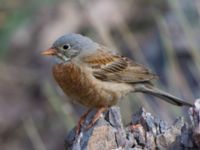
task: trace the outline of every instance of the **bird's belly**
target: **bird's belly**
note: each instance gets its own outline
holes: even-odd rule
[[[116,104],[118,100],[122,93],[111,87],[111,85],[107,83],[103,83],[102,81],[99,81],[93,77],[84,70],[73,64],[69,63],[65,64],[58,64],[53,67],[53,74],[55,79],[59,85],[66,94],[68,96],[72,99],[83,105],[87,107],[109,107]]]

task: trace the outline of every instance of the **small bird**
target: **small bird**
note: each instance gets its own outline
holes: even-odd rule
[[[110,107],[117,104],[117,103],[122,97],[131,92],[140,92],[152,95],[158,97],[163,100],[172,104],[179,106],[193,106],[193,105],[167,93],[155,88],[151,82],[153,79],[157,79],[157,76],[149,71],[149,70],[142,65],[138,64],[132,60],[126,57],[124,57],[110,50],[106,47],[93,41],[89,38],[78,34],[71,33],[60,37],[56,40],[50,48],[42,52],[43,55],[48,55],[56,57],[59,62],[53,66],[53,75],[56,81],[61,88],[68,97],[73,100],[89,108],[87,112],[80,118],[77,129],[77,132],[79,132],[81,126],[88,113],[94,108],[98,110],[97,112],[88,126],[88,128],[92,126],[98,119],[101,113],[105,111]]]

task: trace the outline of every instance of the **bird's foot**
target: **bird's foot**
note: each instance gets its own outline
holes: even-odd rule
[[[103,107],[99,108],[94,116],[87,126],[84,128],[84,132],[85,131],[92,127],[98,120],[101,116],[102,113],[106,111],[107,111],[107,107]],[[92,110],[93,109],[90,109],[84,113],[80,118],[76,129],[76,135],[79,135],[80,132],[82,127],[84,124],[85,120],[87,116]]]
[[[101,114],[107,111],[107,107],[103,107],[99,108],[94,116],[90,122],[86,127],[84,130],[86,131],[87,130],[91,128],[98,120],[101,116]]]
[[[137,130],[138,129],[143,128],[141,124],[137,124],[135,125],[131,125],[130,127],[131,131]]]
[[[81,126],[82,127],[85,120],[87,116],[92,110],[93,109],[88,109],[80,118],[78,124],[76,128],[76,135],[80,135],[79,134],[81,130]]]

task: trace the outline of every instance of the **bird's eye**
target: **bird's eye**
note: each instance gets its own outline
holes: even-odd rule
[[[64,46],[63,44],[63,49],[66,50],[70,48],[70,45],[69,44],[65,44]]]

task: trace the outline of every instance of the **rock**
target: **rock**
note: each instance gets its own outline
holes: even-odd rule
[[[196,100],[194,108],[190,108],[188,113],[192,123],[190,127],[184,120],[181,116],[175,120],[174,124],[170,126],[164,121],[158,118],[151,115],[150,113],[146,112],[144,108],[140,108],[137,112],[133,114],[131,122],[128,126],[124,127],[123,126],[119,107],[111,107],[105,115],[101,118],[93,125],[93,127],[87,130],[81,129],[81,133],[79,135],[75,135],[75,128],[68,134],[65,140],[65,144],[66,150],[94,150],[92,149],[99,150],[137,150],[152,150],[157,149],[166,150],[164,149],[175,150],[173,149],[180,150],[189,149],[196,150],[200,149],[200,108],[198,104],[200,104],[200,100]],[[84,124],[82,128],[86,127],[93,117],[95,112],[93,111],[88,115]]]

